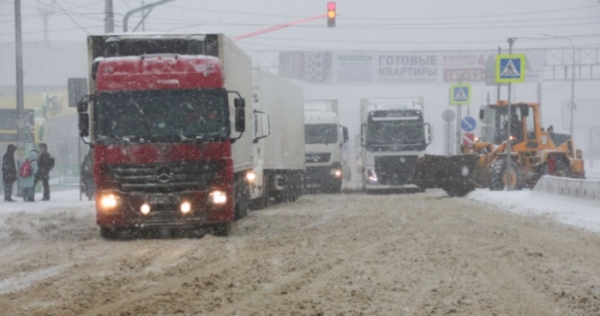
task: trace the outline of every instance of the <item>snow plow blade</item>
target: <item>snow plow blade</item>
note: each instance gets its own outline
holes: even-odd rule
[[[475,180],[478,159],[477,155],[463,155],[451,156],[425,155],[417,161],[417,165],[411,181],[423,189],[432,188],[440,188],[447,192],[448,196],[464,196],[475,189],[477,186]]]

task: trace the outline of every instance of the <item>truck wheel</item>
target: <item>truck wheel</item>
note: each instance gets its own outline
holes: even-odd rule
[[[474,188],[470,186],[466,185],[459,185],[457,186],[450,187],[448,188],[444,188],[444,191],[451,197],[462,197],[473,191]]]
[[[115,228],[104,227],[100,227],[100,234],[102,238],[109,240],[115,240],[120,238],[121,234],[120,230],[119,230]]]
[[[240,191],[236,192],[237,198],[235,202],[234,209],[234,218],[235,220],[243,218],[248,215],[248,204],[249,198],[248,189],[245,181],[241,180],[239,184],[239,190]]]
[[[342,183],[341,178],[339,181],[335,180],[334,182],[330,184],[329,192],[334,194],[338,194],[341,193]]]
[[[226,222],[228,223],[223,223],[215,225],[213,228],[213,235],[216,236],[220,236],[225,237],[230,235],[231,231],[232,223],[230,222]]]
[[[506,179],[506,162],[504,159],[500,159],[493,162],[491,167],[492,169],[490,183],[490,190],[495,191],[503,190],[507,183],[508,179]],[[511,180],[514,189],[521,189],[520,180],[520,170],[519,165],[513,162],[511,165]]]

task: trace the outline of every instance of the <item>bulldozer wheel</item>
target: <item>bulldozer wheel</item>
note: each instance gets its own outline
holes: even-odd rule
[[[507,183],[506,166],[506,162],[504,159],[500,159],[493,162],[491,167],[492,169],[490,183],[490,191],[498,191],[503,190]],[[519,182],[520,174],[520,170],[518,165],[513,162],[511,166],[511,180],[513,185],[513,189],[521,189]]]

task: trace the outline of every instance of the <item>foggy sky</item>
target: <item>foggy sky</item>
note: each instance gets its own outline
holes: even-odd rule
[[[237,43],[245,50],[394,50],[455,50],[508,48],[507,37],[518,37],[514,50],[529,48],[572,47],[565,39],[544,38],[541,33],[571,37],[576,47],[600,47],[600,3],[595,0],[505,0],[501,1],[481,0],[434,0],[412,1],[384,0],[336,0],[338,11],[336,28],[327,28],[324,19],[243,40]],[[283,1],[279,0],[248,1],[244,0],[178,0],[153,9],[145,25],[146,32],[211,32],[237,36],[279,24],[326,13],[326,0]],[[358,131],[359,100],[363,97],[400,97],[425,96],[426,119],[433,125],[435,140],[429,151],[439,152],[443,149],[441,113],[448,108],[448,85],[440,85],[316,85],[304,83],[305,99],[339,99],[342,123],[350,128],[351,140]],[[102,34],[104,30],[104,0],[57,0],[59,5],[41,5],[55,2],[51,0],[22,0],[23,42],[42,41],[44,37],[42,12],[49,11],[48,36],[50,41],[84,41],[87,34]],[[570,97],[570,82],[544,82],[542,89],[544,110],[543,126],[554,124],[558,131],[562,130],[561,102]],[[14,3],[9,0],[0,0],[0,44],[12,45],[14,41]],[[141,0],[114,0],[115,32],[122,32],[123,17],[126,12],[142,4]],[[589,99],[598,98],[599,82],[576,82],[576,98]],[[495,88],[483,85],[474,86],[471,110],[474,115],[489,93],[495,97]],[[535,84],[521,84],[514,87],[516,101],[535,102],[537,96]],[[133,29],[140,19],[138,14],[129,20],[129,30]],[[586,142],[582,132],[581,144]],[[585,143],[584,149],[594,145]],[[595,114],[600,116],[600,107]]]

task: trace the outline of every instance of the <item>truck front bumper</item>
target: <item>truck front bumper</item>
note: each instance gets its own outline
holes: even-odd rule
[[[108,227],[192,227],[233,221],[233,190],[228,188],[218,190],[182,192],[165,194],[129,193],[119,192],[98,192],[96,196],[96,206],[97,214],[96,221],[99,226]],[[215,203],[215,192],[220,194],[217,201],[221,203]],[[187,203],[188,207],[183,205]],[[184,210],[189,208],[188,212]],[[114,205],[112,202],[114,197]]]

